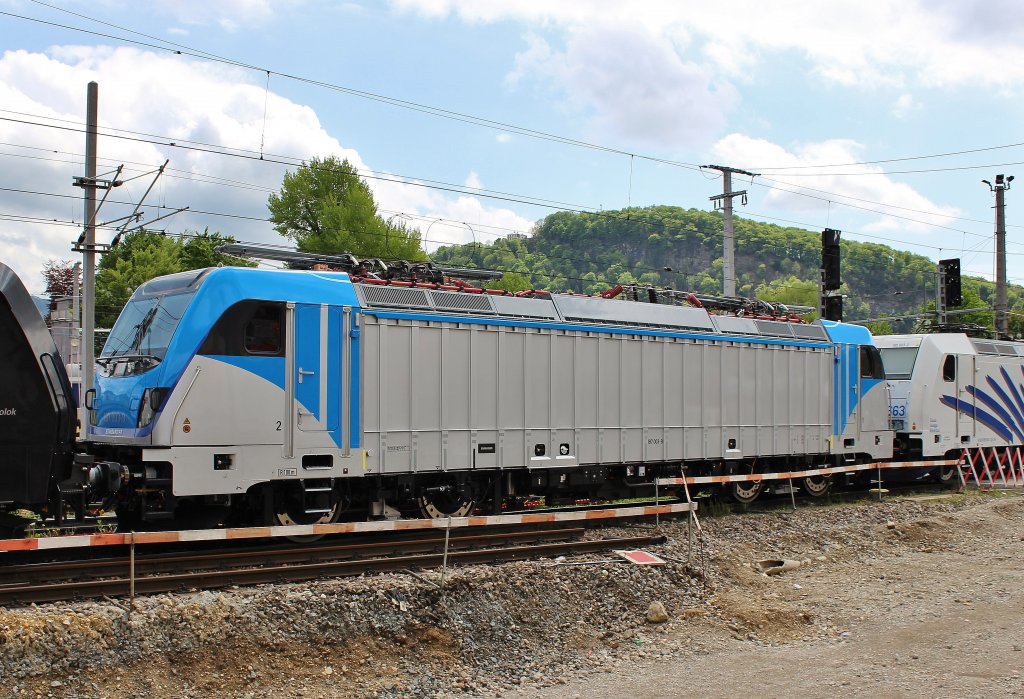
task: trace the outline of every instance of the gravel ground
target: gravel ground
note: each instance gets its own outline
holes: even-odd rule
[[[1024,571],[1016,566],[1024,555],[1024,500],[1017,495],[973,494],[942,499],[871,502],[703,518],[704,542],[689,551],[686,522],[661,523],[670,543],[653,551],[669,560],[663,567],[633,566],[607,554],[448,570],[442,591],[440,570],[138,598],[133,608],[118,600],[0,610],[0,695],[23,697],[507,697],[736,696],[756,691],[764,696],[1009,696],[1024,689],[1013,667],[1024,659]],[[794,559],[803,565],[779,576],[763,576],[753,563],[764,558]],[[591,532],[594,537],[635,534],[646,526]],[[663,605],[667,622],[649,622],[652,603]]]

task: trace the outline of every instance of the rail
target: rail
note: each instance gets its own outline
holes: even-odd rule
[[[0,552],[8,551],[53,550],[105,546],[141,546],[157,544],[312,536],[373,533],[399,531],[459,529],[473,527],[595,521],[661,516],[692,512],[698,506],[694,503],[685,502],[660,505],[581,510],[533,512],[501,515],[457,517],[438,519],[406,519],[328,524],[252,527],[199,530],[105,533],[0,540]]]
[[[342,577],[391,571],[399,571],[507,561],[618,549],[628,549],[665,543],[665,537],[656,535],[588,540],[550,541],[529,544],[517,543],[526,540],[567,538],[583,531],[557,529],[543,532],[519,532],[461,537],[437,537],[427,540],[347,546],[320,546],[301,552],[285,548],[244,551],[230,557],[217,550],[183,556],[123,557],[95,566],[93,561],[57,562],[15,567],[5,573],[5,581],[0,584],[0,603],[10,605],[51,602],[103,597],[119,597],[231,586],[305,581],[327,577]],[[497,547],[474,548],[484,543],[485,538]]]

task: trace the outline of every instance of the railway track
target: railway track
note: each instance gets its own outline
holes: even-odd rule
[[[133,555],[128,554],[96,559],[17,564],[0,567],[0,604],[13,605],[217,588],[226,586],[307,581],[313,579],[483,563],[489,563],[663,544],[664,536],[649,536],[580,540],[585,528],[559,528],[543,530],[481,533],[422,537],[414,539],[349,543],[326,541],[300,547],[264,546],[194,552]]]

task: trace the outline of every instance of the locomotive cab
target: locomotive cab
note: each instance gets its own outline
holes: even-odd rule
[[[882,359],[870,333],[866,328],[825,321],[825,325],[835,345],[834,350],[832,393],[833,432],[831,453],[844,461],[890,459],[893,453],[893,434],[887,420],[889,397],[883,370]]]
[[[165,362],[182,319],[208,270],[194,270],[152,280],[137,289],[115,323],[96,362],[96,398],[89,412],[88,439],[98,442],[149,444],[155,416],[162,410],[164,402],[180,371],[179,363],[173,359]]]
[[[888,382],[892,390],[891,420],[902,450],[911,458],[939,458],[959,455],[962,450],[978,447],[1001,447],[1024,442],[1024,344],[971,338],[963,334],[944,334],[891,336],[879,339]]]
[[[72,452],[75,432],[75,406],[71,386],[62,360],[47,327],[25,287],[11,269],[0,263],[0,409],[0,511],[14,509],[23,505],[45,503],[54,496],[57,483],[71,476],[73,460]]]
[[[922,335],[908,335],[906,336],[889,336],[876,338],[882,358],[890,400],[888,412],[890,424],[896,435],[897,445],[897,452],[904,456],[917,459],[922,457],[921,433],[917,429],[919,419],[912,419],[911,382],[921,344]],[[913,405],[920,410],[918,401],[914,401]],[[913,434],[909,427],[914,424]]]

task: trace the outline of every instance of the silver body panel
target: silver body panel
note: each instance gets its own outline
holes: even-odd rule
[[[367,473],[431,472],[472,468],[545,468],[591,464],[747,458],[829,452],[832,353],[830,348],[662,336],[379,317],[364,312],[361,316],[363,429]],[[622,303],[626,309],[644,305]]]

